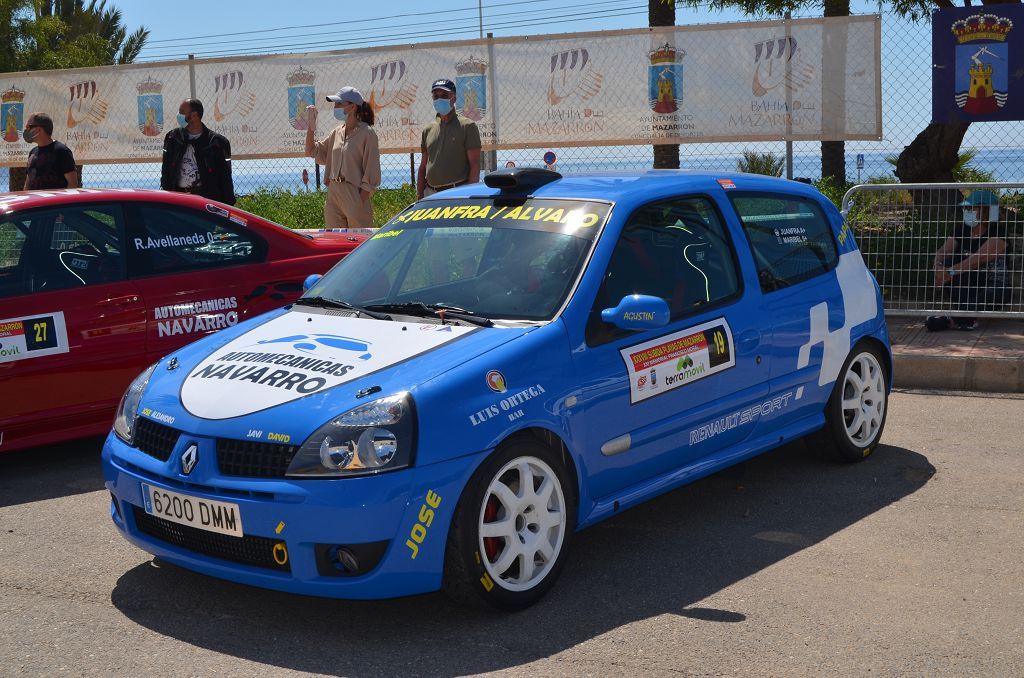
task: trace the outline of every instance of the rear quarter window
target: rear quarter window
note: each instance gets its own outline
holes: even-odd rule
[[[770,292],[797,284],[832,270],[838,263],[838,254],[830,224],[822,208],[813,200],[796,196],[778,194],[759,193],[729,195],[739,217],[755,262],[762,292]]]

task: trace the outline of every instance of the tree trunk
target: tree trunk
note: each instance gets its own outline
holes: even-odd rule
[[[954,181],[952,170],[958,161],[960,146],[971,123],[930,123],[898,157],[895,172],[902,183],[950,183]],[[942,191],[912,191],[911,195],[917,217],[920,221],[938,224],[940,228],[950,226],[958,221],[960,209],[957,205],[963,197],[957,189]]]
[[[649,26],[675,26],[675,0],[649,0]],[[653,149],[653,168],[658,169],[678,169],[680,165],[680,150],[678,144],[654,144]]]
[[[953,182],[952,170],[958,161],[961,144],[970,124],[965,122],[955,123],[930,123],[900,154],[897,160],[895,174],[904,183]]]
[[[821,141],[822,169],[822,179],[831,178],[835,187],[842,187],[846,185],[845,153],[845,141]],[[850,15],[850,0],[824,0],[824,17],[844,17]],[[841,50],[843,54],[843,59],[845,63],[846,41],[838,36],[828,36],[836,38],[839,44],[825,45],[826,50]],[[845,38],[845,33],[840,37]]]
[[[845,154],[845,141],[821,141],[822,168],[822,178],[831,178],[835,187],[843,187],[846,183]]]

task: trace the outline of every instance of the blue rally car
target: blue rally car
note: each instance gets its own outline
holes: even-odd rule
[[[208,575],[282,591],[343,598],[383,598],[440,590],[507,609],[528,606],[552,587],[574,533],[631,506],[799,437],[810,436],[811,446],[840,460],[858,461],[874,450],[884,427],[892,364],[880,292],[838,210],[811,186],[767,177],[664,171],[565,177],[545,170],[515,169],[490,173],[485,182],[444,192],[410,206],[310,287],[298,302],[202,339],[162,359],[136,378],[124,397],[102,454],[113,522],[129,541],[167,561]]]

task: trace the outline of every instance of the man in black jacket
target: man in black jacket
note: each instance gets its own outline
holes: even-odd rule
[[[168,132],[164,141],[161,178],[161,188],[165,190],[193,193],[228,204],[235,204],[230,159],[231,155],[230,144],[225,137],[211,130],[202,123],[203,105],[198,99],[185,99],[179,106],[178,122],[181,126]]]

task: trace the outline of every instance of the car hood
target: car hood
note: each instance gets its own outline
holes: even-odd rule
[[[308,420],[318,421],[373,399],[356,397],[364,389],[383,396],[414,389],[477,356],[525,334],[533,328],[486,328],[377,320],[347,317],[337,312],[294,308],[269,314],[196,343],[175,354],[179,366],[174,371],[158,370],[146,393],[143,404],[165,411],[172,408],[183,419],[252,423],[272,411],[276,420],[293,424]]]

